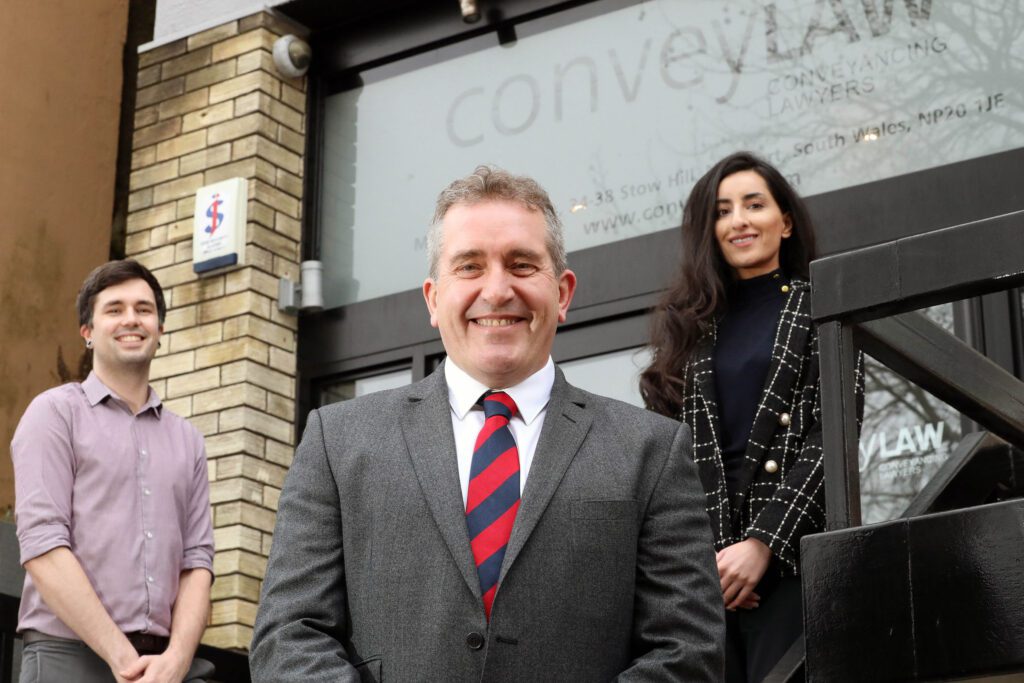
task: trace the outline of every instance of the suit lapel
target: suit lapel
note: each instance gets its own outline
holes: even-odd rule
[[[507,548],[499,580],[503,580],[545,511],[571,462],[579,450],[591,426],[592,416],[586,409],[586,396],[567,383],[561,371],[556,368],[556,375],[542,430],[524,489],[521,503]]]
[[[805,316],[808,304],[809,289],[795,280],[781,313],[772,350],[772,356],[757,412],[751,425],[750,435],[744,460],[744,466],[737,484],[737,491],[746,491],[762,463],[763,457],[768,451],[772,435],[778,425],[777,411],[770,409],[769,405],[774,401],[785,401],[792,393],[797,373],[787,369],[782,361],[795,350],[801,350],[805,348],[810,331],[810,324],[800,324],[798,319]],[[733,520],[737,521],[742,505],[734,505]]]
[[[468,538],[447,389],[443,369],[439,368],[433,375],[411,389],[407,408],[402,421],[402,431],[412,464],[428,506],[456,564],[470,589],[477,598],[481,597],[479,581]]]

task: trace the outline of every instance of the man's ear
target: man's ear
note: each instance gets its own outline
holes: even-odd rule
[[[88,342],[91,338],[92,325],[82,325],[80,328],[80,336]]]
[[[423,294],[430,317],[430,323],[432,327],[437,328],[438,324],[436,313],[436,307],[437,285],[432,278],[427,278],[423,284]]]
[[[567,269],[560,275],[558,283],[559,291],[559,310],[558,319],[560,323],[564,323],[567,319],[567,313],[573,297],[577,284],[577,280],[573,271]]]

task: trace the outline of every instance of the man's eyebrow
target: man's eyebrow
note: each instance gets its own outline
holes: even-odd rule
[[[115,306],[125,306],[125,301],[119,299],[104,302],[100,305],[104,309]],[[154,300],[150,299],[139,299],[134,302],[135,306],[145,305],[152,306],[156,305]]]
[[[483,251],[479,249],[469,249],[455,252],[449,259],[450,264],[480,257],[483,253]]]
[[[514,259],[529,259],[534,260],[541,257],[541,253],[530,249],[515,249],[509,253],[509,256]]]

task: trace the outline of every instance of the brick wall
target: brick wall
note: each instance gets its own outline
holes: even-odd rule
[[[294,445],[296,319],[276,310],[278,277],[298,278],[306,96],[304,79],[282,79],[273,65],[271,52],[274,39],[289,31],[267,13],[261,13],[140,53],[126,252],[153,270],[164,288],[169,307],[161,349],[152,366],[153,385],[169,409],[188,418],[206,437],[216,548],[212,618],[202,642],[222,648],[248,649],[280,491]],[[245,265],[202,279],[192,272],[192,219],[197,188],[233,176],[248,179],[248,220]]]

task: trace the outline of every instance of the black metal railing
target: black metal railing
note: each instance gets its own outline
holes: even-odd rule
[[[1019,448],[1024,446],[1024,389],[1015,377],[952,335],[913,311],[927,306],[1024,286],[1024,210],[824,258],[812,263],[812,313],[818,326],[822,384],[822,416],[825,457],[827,528],[833,530],[857,526],[861,523],[858,472],[858,443],[854,368],[859,348]]]
[[[1024,612],[1003,603],[1019,603],[1018,588],[1024,581],[1024,548],[1019,542],[1024,500],[1017,500],[1024,486],[1024,382],[915,311],[920,308],[1024,286],[1024,212],[1017,212],[829,257],[812,263],[812,311],[819,329],[827,532],[805,537],[802,544],[807,679],[812,681],[897,680],[921,681],[1024,670]],[[968,435],[908,507],[902,519],[861,527],[858,436],[855,394],[855,364],[861,350],[946,403],[990,432]]]

